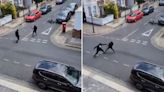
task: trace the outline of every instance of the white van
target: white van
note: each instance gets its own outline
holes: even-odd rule
[[[159,0],[159,6],[160,6],[164,5],[164,0]]]

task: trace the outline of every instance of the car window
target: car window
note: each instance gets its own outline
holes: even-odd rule
[[[45,77],[52,79],[53,79],[53,77],[52,73],[47,72],[43,71],[40,71],[40,74]]]
[[[36,15],[32,12],[27,15],[29,16],[34,16]]]
[[[141,72],[138,74],[145,79],[157,84],[164,86],[164,82],[161,80],[151,75]]]
[[[136,16],[136,13],[131,13],[130,16]]]
[[[76,85],[78,82],[81,75],[80,72],[71,67],[67,67],[66,72],[66,76],[67,80],[68,80],[74,85]]]
[[[53,77],[54,79],[63,83],[69,83],[65,78],[59,75],[55,74],[53,74]]]

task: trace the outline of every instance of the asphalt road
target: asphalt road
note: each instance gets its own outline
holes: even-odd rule
[[[143,19],[138,21],[135,23],[127,23],[123,25],[118,28],[112,33],[101,36],[99,36],[89,37],[84,35],[84,64],[90,67],[93,67],[102,71],[103,72],[107,73],[116,77],[124,81],[129,82],[129,78],[130,72],[132,68],[136,63],[141,61],[145,61],[164,66],[164,61],[163,63],[164,57],[163,58],[164,52],[157,49],[158,48],[153,47],[150,41],[151,37],[162,28],[162,26],[154,25],[149,24],[148,21],[150,21],[152,19],[156,19],[156,22],[160,13],[164,12],[164,7],[157,7],[159,8],[155,9],[155,12],[147,16],[143,17]],[[95,53],[93,48],[99,43],[101,42],[103,43],[107,43],[111,41],[115,42],[114,43],[114,48],[116,52],[115,54],[110,51],[110,50],[105,54],[100,54],[98,57],[94,58],[92,57],[93,53]],[[103,49],[107,48],[104,45]]]
[[[80,58],[81,60],[81,56],[80,52],[70,50],[57,47],[51,43],[50,39],[50,35],[59,27],[59,24],[50,24],[46,21],[52,18],[54,20],[56,19],[56,15],[71,2],[76,2],[80,4],[80,0],[67,0],[64,4],[60,5],[55,5],[50,13],[47,14],[42,16],[42,17],[34,22],[28,23],[24,23],[18,27],[12,30],[16,30],[18,28],[20,31],[20,41],[17,45],[15,42],[16,40],[15,36],[14,31],[6,36],[0,37],[0,73],[2,73],[18,79],[30,82],[32,82],[31,75],[32,77],[32,72],[33,68],[39,60],[50,60],[59,62],[73,66],[80,70],[81,70],[81,63]],[[38,30],[37,35],[36,37],[32,37],[31,33],[32,33],[34,24],[38,26]],[[45,34],[44,34],[47,30],[51,30]]]

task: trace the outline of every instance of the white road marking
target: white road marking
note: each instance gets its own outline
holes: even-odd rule
[[[136,42],[138,45],[141,41],[142,40],[137,40]]]
[[[129,67],[131,67],[127,64],[123,64],[124,66]]]
[[[35,42],[36,39],[35,38],[31,38],[30,42],[31,40],[31,42]]]
[[[37,39],[37,41],[36,42],[40,43],[41,41],[41,39]]]
[[[136,40],[135,39],[131,39],[130,42],[135,42]]]
[[[45,35],[49,35],[50,31],[51,33],[52,27],[51,25],[51,27],[42,32],[41,34]]]
[[[90,51],[86,51],[86,53],[90,54],[91,52]]]
[[[120,40],[124,41],[128,41],[128,39],[126,38],[124,38]]]
[[[138,29],[135,30],[127,35],[128,36],[126,36],[121,39],[126,39],[130,36],[134,34],[134,33],[138,31]]]
[[[149,23],[147,22],[145,23],[143,24],[145,25]]]
[[[27,67],[31,67],[31,65],[27,64],[23,64]]]
[[[142,44],[146,46],[148,42],[149,41],[143,41]]]
[[[144,36],[149,37],[154,29],[153,28],[149,30],[141,34]]]
[[[20,64],[20,62],[16,61],[13,62],[16,64]]]
[[[9,61],[9,59],[5,59],[7,58],[3,59],[5,61]]]
[[[104,57],[105,60],[109,60],[109,58],[108,57]]]
[[[43,40],[43,42],[47,42],[49,40]]]
[[[120,40],[118,37],[116,40]]]
[[[0,85],[14,90],[18,92],[40,92],[33,89],[29,87],[31,86],[24,86],[15,82],[13,82],[13,81],[6,78],[0,78]],[[29,85],[29,84],[28,83],[28,85]]]
[[[26,38],[33,33],[31,32],[24,37],[22,39]]]
[[[118,63],[120,62],[116,60],[114,60],[111,62]]]
[[[46,41],[42,41],[43,44],[44,42],[44,44],[48,42]]]
[[[30,39],[28,38],[24,38],[20,40],[24,41],[28,41]]]

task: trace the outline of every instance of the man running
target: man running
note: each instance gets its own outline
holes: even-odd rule
[[[115,54],[115,50],[113,48],[114,43],[111,41],[108,45],[107,49],[105,51],[106,54],[107,50],[111,49]]]
[[[107,45],[105,44],[99,43],[98,45],[93,48],[96,49],[96,54],[95,52],[94,57],[100,52],[98,51],[103,51],[101,52],[105,53],[103,49],[101,48],[103,45]]]

